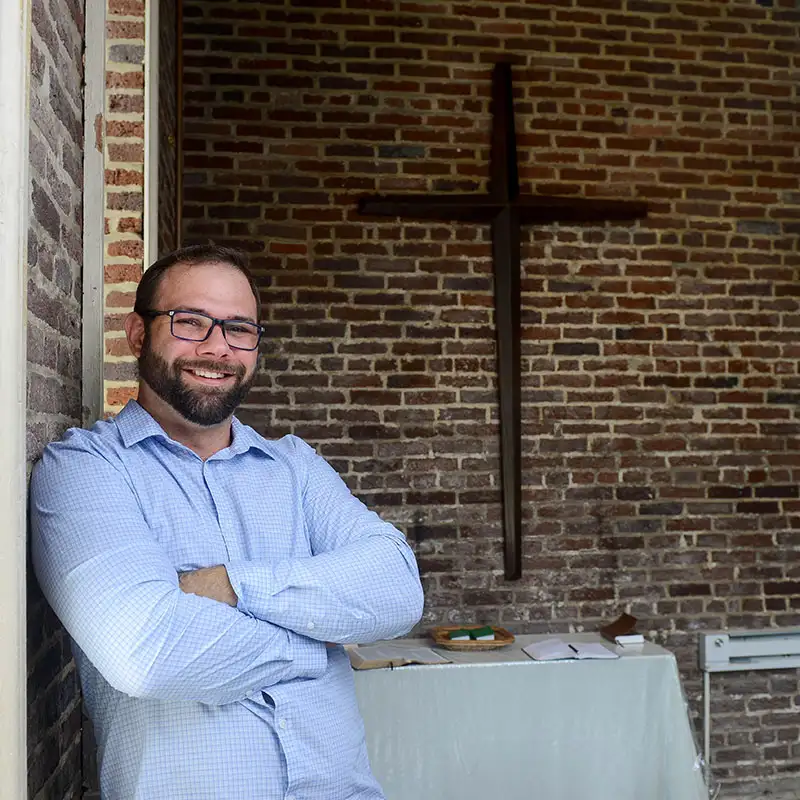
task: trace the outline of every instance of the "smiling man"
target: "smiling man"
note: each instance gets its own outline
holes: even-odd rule
[[[31,482],[32,555],[44,593],[71,635],[88,711],[96,727],[102,798],[109,800],[375,800],[384,797],[369,768],[349,662],[341,644],[402,636],[418,621],[423,601],[416,564],[402,534],[356,500],[330,466],[296,436],[270,442],[232,416],[254,381],[260,336],[258,292],[241,254],[218,246],[184,247],[156,263],[144,274],[124,329],[140,370],[139,394],[115,419],[97,422],[91,431],[73,429],[45,451]]]

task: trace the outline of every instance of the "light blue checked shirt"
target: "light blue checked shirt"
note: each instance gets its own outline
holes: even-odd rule
[[[91,431],[73,429],[45,450],[31,483],[32,549],[35,570],[46,596],[73,639],[87,706],[96,728],[103,800],[375,800],[384,797],[369,767],[349,659],[339,644],[390,638],[405,634],[419,619],[423,599],[415,560],[402,534],[355,499],[333,469],[306,444],[292,435],[271,443],[234,418],[232,445],[205,460],[170,438],[142,407],[132,400],[114,420],[98,422]],[[177,573],[224,563],[240,602],[238,608],[180,591]]]

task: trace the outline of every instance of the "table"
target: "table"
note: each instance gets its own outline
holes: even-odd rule
[[[356,693],[364,720],[371,765],[389,800],[708,800],[673,654],[648,642],[642,647],[615,648],[622,656],[615,660],[535,662],[522,652],[523,645],[553,636],[519,636],[514,644],[499,651],[462,653],[442,650],[454,663],[445,665],[418,665],[355,672]],[[602,641],[594,634],[561,635],[566,642]],[[430,644],[429,640],[413,639],[408,644]]]

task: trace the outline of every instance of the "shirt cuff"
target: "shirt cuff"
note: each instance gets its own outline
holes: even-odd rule
[[[247,561],[240,561],[225,564],[231,586],[238,597],[237,610],[249,616],[263,620],[266,615],[266,609],[272,596],[272,587],[273,579],[269,570],[257,562]],[[292,648],[292,659],[295,669],[295,677],[317,679],[324,674],[328,665],[328,655],[325,643],[315,640],[286,628]]]
[[[294,657],[293,662],[295,666],[297,676],[312,679],[322,677],[327,670],[328,662],[328,654],[326,645],[322,642],[312,640],[300,635],[290,632],[293,640]]]

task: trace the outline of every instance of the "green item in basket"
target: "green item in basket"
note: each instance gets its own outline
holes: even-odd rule
[[[464,629],[452,630],[448,635],[449,640],[454,641],[466,641],[470,640],[470,631]]]
[[[486,626],[474,629],[469,631],[470,638],[477,641],[491,641],[495,639],[495,634],[493,628],[489,626]]]

